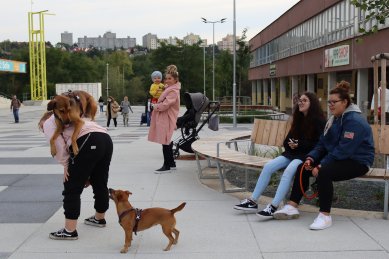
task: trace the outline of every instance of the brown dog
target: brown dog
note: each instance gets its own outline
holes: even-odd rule
[[[81,117],[91,118],[89,119],[94,120],[97,110],[97,104],[93,97],[88,93],[84,91],[70,91],[56,96],[48,103],[47,108],[48,111],[53,111],[55,118],[56,126],[56,130],[50,140],[51,155],[54,156],[56,155],[55,141],[59,135],[63,132],[65,125],[72,123],[74,126],[74,131],[72,135],[72,147],[74,155],[77,155],[79,151],[77,143],[77,139],[82,127],[84,123]]]
[[[185,207],[186,203],[185,202],[178,206],[177,208],[170,210],[163,208],[150,208],[143,210],[139,210],[132,207],[128,200],[129,195],[133,193],[127,191],[109,189],[110,198],[115,202],[120,224],[123,228],[125,232],[125,242],[123,247],[120,252],[123,253],[127,253],[132,241],[132,232],[142,231],[156,225],[161,224],[163,232],[169,240],[169,245],[163,250],[168,252],[173,244],[177,244],[179,235],[180,232],[175,228],[176,222],[174,215],[177,211],[181,211]],[[175,239],[172,234],[173,232],[175,236]]]

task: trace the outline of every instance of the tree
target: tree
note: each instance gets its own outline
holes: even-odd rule
[[[248,74],[248,70],[251,56],[250,55],[250,50],[248,45],[245,41],[246,37],[247,28],[245,28],[242,33],[242,35],[237,41],[237,46],[238,44],[239,48],[237,51],[237,64],[238,88],[238,96],[245,95],[250,93],[249,87]],[[249,90],[249,91],[243,91],[245,90]]]
[[[389,1],[387,0],[351,0],[351,3],[362,10],[367,12],[368,13],[365,18],[366,21],[376,20],[378,22],[372,26],[373,27],[368,30],[367,30],[361,26],[360,28],[359,26],[359,32],[364,33],[362,34],[367,35],[375,33],[378,31],[378,25],[381,24],[385,24],[385,19],[389,17]]]

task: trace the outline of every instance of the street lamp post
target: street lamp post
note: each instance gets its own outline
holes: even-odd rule
[[[108,100],[109,92],[109,80],[108,75],[109,67],[109,63],[106,63],[106,69],[107,77],[106,88],[107,98]]]
[[[226,18],[224,18],[220,20],[214,21],[210,21],[204,18],[200,18],[202,19],[204,23],[212,23],[213,27],[213,86],[212,90],[213,92],[213,100],[215,100],[215,41],[214,37],[215,32],[214,27],[215,29],[215,23],[224,23],[226,20]]]
[[[205,56],[206,58],[205,53],[205,45],[203,45],[203,55],[204,59],[203,72],[203,82],[204,80],[203,84],[204,90],[203,88],[204,92],[205,97],[206,95],[206,85],[205,70]]]
[[[237,127],[236,108],[236,23],[235,0],[233,2],[233,128],[235,128]]]

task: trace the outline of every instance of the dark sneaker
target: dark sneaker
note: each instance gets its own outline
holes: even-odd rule
[[[104,219],[98,220],[94,217],[96,216],[92,216],[84,220],[84,223],[88,225],[99,227],[105,227],[106,225],[106,220]]]
[[[74,232],[69,232],[64,228],[57,231],[58,232],[53,232],[49,234],[49,236],[51,239],[58,240],[76,240],[78,239],[78,235],[77,230],[72,231]]]
[[[153,173],[158,174],[170,173],[171,171],[170,172],[170,167],[166,167],[164,164],[160,169],[154,170],[156,171]]]
[[[261,218],[264,219],[272,219],[273,217],[274,212],[278,209],[277,208],[270,204],[268,204],[266,208],[261,211],[259,211],[256,215]]]
[[[237,205],[234,206],[234,209],[238,210],[251,211],[256,211],[258,210],[258,206],[256,202],[255,202],[250,199],[246,199],[242,201],[241,202],[241,203]]]

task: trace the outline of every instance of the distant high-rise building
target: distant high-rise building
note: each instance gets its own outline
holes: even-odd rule
[[[68,44],[66,45],[72,46],[73,44],[73,34],[66,31],[62,33],[61,34],[61,43]]]
[[[169,38],[158,39],[158,48],[160,45],[160,43],[164,42],[165,44],[170,45],[176,46],[177,44],[177,38],[175,37],[170,36]]]
[[[227,50],[233,53],[233,35],[229,34],[227,34],[227,36],[223,38],[222,37],[222,41],[218,41],[217,44],[218,48],[221,50]],[[240,49],[239,48],[239,45],[236,44],[236,50]],[[240,39],[238,38],[240,37],[236,37],[236,40]]]
[[[85,36],[82,38],[78,38],[78,47],[83,48],[95,47],[101,49],[109,49],[122,48],[126,49],[135,47],[136,45],[136,38],[132,38],[129,36],[126,38],[116,38],[116,33],[109,32],[105,32],[102,38],[101,36],[95,37],[89,37]]]
[[[192,33],[189,34],[183,38],[183,40],[184,44],[191,45],[192,45],[196,44],[200,42],[207,41],[202,39],[201,39],[199,35],[195,35]]]
[[[157,36],[158,35],[149,33],[142,37],[142,46],[150,50],[157,49],[158,45],[158,41]]]

